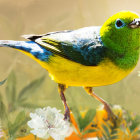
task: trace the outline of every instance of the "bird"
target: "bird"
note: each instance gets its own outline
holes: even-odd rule
[[[22,52],[39,63],[39,64],[49,72],[51,79],[58,83],[58,90],[63,103],[64,103],[64,110],[65,108],[64,119],[66,120],[70,120],[70,110],[65,97],[65,91],[67,87],[72,86],[79,86],[84,88],[87,93],[102,103],[110,118],[116,119],[114,114],[111,109],[109,103],[100,97],[93,91],[93,87],[109,85],[118,82],[127,76],[135,67],[137,63],[139,58],[140,44],[140,19],[138,14],[134,12],[128,11],[122,11],[115,14],[107,19],[102,26],[92,26],[80,28],[81,29],[50,32],[45,34],[37,35],[32,34],[23,36],[24,38],[30,40],[28,41],[0,40],[0,46],[13,48]]]

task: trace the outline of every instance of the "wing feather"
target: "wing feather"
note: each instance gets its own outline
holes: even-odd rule
[[[99,30],[100,32],[100,27],[87,27],[72,31],[67,31],[53,32],[42,35],[28,35],[24,37],[35,42],[55,54],[59,55],[68,59],[84,65],[98,65],[98,64],[104,57],[105,48],[102,43],[100,37]]]

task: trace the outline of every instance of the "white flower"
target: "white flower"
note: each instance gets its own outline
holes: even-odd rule
[[[71,124],[67,121],[64,121],[64,116],[61,112],[60,114],[60,110],[58,110],[55,108],[48,107],[46,108],[41,109],[37,109],[36,108],[35,113],[30,113],[30,117],[33,118],[29,121],[28,122],[29,127],[33,128],[34,129],[30,132],[37,136],[41,138],[45,138],[46,139],[50,137],[50,136],[56,140],[64,140],[65,137],[69,135],[66,135],[69,133],[70,125]]]

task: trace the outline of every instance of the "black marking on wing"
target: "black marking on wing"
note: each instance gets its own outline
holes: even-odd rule
[[[82,41],[76,44],[76,43],[63,41],[55,40],[48,38],[42,38],[42,37],[51,35],[52,34],[62,33],[73,32],[70,30],[68,31],[64,31],[52,32],[42,35],[35,35],[27,36],[26,38],[31,40],[42,46],[42,47],[51,52],[55,55],[56,54],[62,57],[75,62],[88,66],[97,66],[105,57],[106,51],[106,47],[102,46],[104,45],[100,45],[98,46],[94,41],[90,40],[89,42],[85,43],[82,42]],[[41,41],[46,44],[45,46],[40,43],[36,42],[36,39],[38,39],[41,38]],[[53,47],[47,46],[47,45],[47,44],[52,46]]]
[[[74,44],[67,42],[62,42],[54,40],[48,39],[49,40],[44,40],[43,42],[53,46],[59,50],[59,52],[55,50],[49,50],[52,52],[55,54],[56,54],[72,61],[88,66],[96,66],[104,59],[105,55],[106,48],[103,46],[96,46],[95,48],[95,42],[91,41],[85,44],[83,44],[83,46],[74,45]],[[45,47],[46,49],[48,48],[46,47]]]

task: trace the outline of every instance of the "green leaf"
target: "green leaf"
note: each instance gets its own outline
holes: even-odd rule
[[[95,113],[95,109],[89,109],[85,115],[85,116],[83,119],[78,108],[77,109],[77,105],[75,99],[71,96],[70,95],[70,100],[73,101],[73,105],[72,103],[70,109],[71,110],[73,114],[77,124],[80,131],[81,133],[84,129],[84,128],[90,124],[90,122],[92,122],[96,112]]]
[[[20,104],[18,105],[24,108],[30,109],[34,109],[39,108],[44,106],[28,103],[22,103],[24,104]]]
[[[0,86],[1,86],[6,82],[7,78],[2,81],[0,81]]]
[[[23,125],[19,128],[21,129],[17,129],[19,130],[17,131],[15,136],[16,138],[23,137],[24,137],[30,134],[30,129],[27,124]]]
[[[27,120],[26,115],[25,117],[25,112],[23,111],[21,111],[17,116],[14,122],[14,123],[9,122],[9,133],[11,136],[15,136],[16,133],[21,126],[26,124]]]
[[[84,130],[81,128],[82,118],[80,113],[77,107],[78,106],[73,106],[75,107],[71,107],[71,110],[73,114],[77,124],[80,131],[81,132]]]
[[[135,116],[131,114],[131,113],[127,111],[126,114],[127,127],[128,127],[131,133],[133,133],[133,132],[137,127],[138,129],[138,127],[140,124],[140,116],[138,115]]]
[[[130,135],[134,136],[140,134],[140,130],[138,130],[134,132]]]
[[[103,132],[102,134],[103,136],[103,140],[109,140],[109,138],[105,135],[107,134]]]
[[[76,99],[71,96],[69,96],[70,100],[73,101],[73,102],[70,107],[70,109],[72,112],[74,116],[76,122],[81,133],[83,130],[82,131],[80,126],[82,118],[78,108],[77,109],[77,105],[75,100]]]
[[[89,109],[86,114],[84,118],[83,118],[81,123],[81,127],[83,130],[92,122],[94,117],[95,117],[96,111],[95,109]]]
[[[23,111],[21,111],[17,116],[13,124],[15,125],[19,125],[25,118],[25,112]]]
[[[138,116],[135,116],[134,120],[132,117],[131,120],[132,124],[129,126],[130,132],[133,132],[137,127],[138,129],[138,127],[140,124],[140,116],[136,115]]]
[[[111,135],[119,134],[118,133],[118,129],[112,129]]]
[[[77,117],[78,125],[81,133],[91,122],[92,122],[94,117],[96,113],[95,109],[89,109],[86,114],[84,118],[81,117],[83,116],[81,116],[79,111],[75,111],[77,112],[77,116],[79,117]]]
[[[8,122],[8,134],[7,134],[9,138],[7,139],[9,140],[13,140],[14,139],[14,135],[11,130],[12,130],[13,126],[11,122],[9,120]]]
[[[112,135],[111,138],[111,140],[113,140],[118,139],[118,135]]]
[[[83,126],[83,119],[81,115],[78,117],[78,126],[80,130],[81,133],[84,129]]]
[[[119,131],[118,128],[114,127],[111,127],[111,135],[110,133],[111,137],[111,140],[113,140],[118,139],[118,135]]]
[[[19,104],[23,99],[23,101],[33,94],[39,89],[45,78],[45,76],[42,76],[42,77],[33,81],[28,85],[24,87],[21,91],[18,96],[18,98]]]
[[[0,100],[0,117],[2,120],[3,121],[7,118],[6,107],[2,100]]]
[[[103,123],[102,127],[104,131],[107,136],[107,137],[111,137],[110,136],[109,128],[105,125]]]
[[[10,108],[10,112],[14,107],[13,106],[15,105],[16,95],[16,78],[14,73],[12,72],[8,78],[7,82],[6,91],[6,97]]]
[[[0,101],[4,100],[3,99],[3,97],[1,93],[0,94]]]
[[[88,133],[91,133],[99,131],[96,129],[89,129],[85,131],[81,134],[84,135]]]

